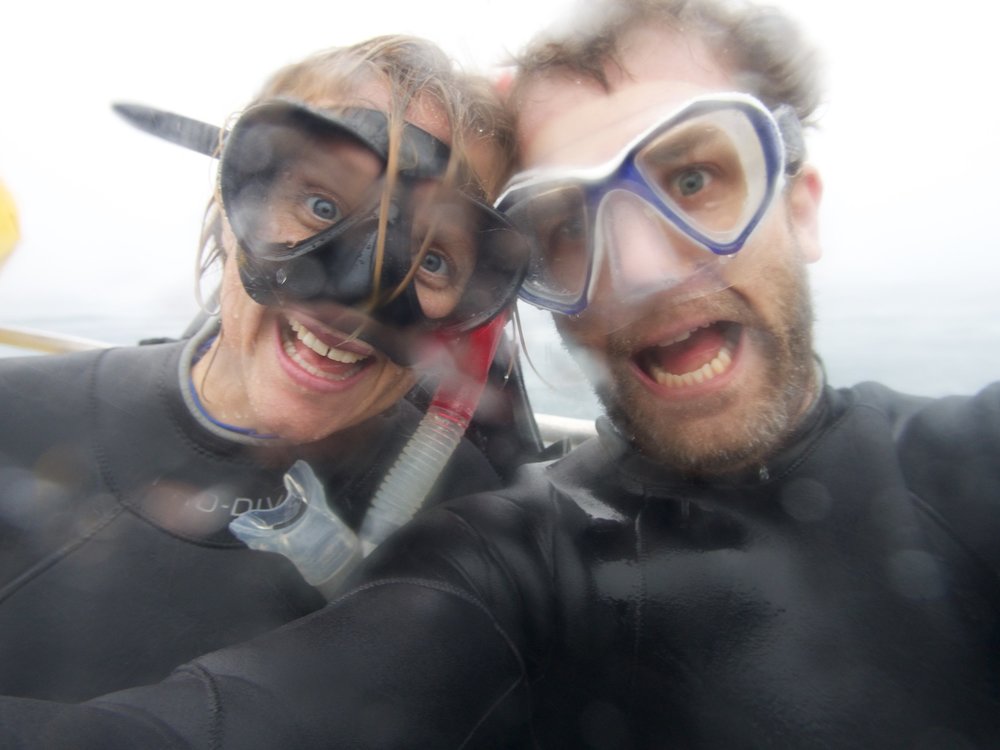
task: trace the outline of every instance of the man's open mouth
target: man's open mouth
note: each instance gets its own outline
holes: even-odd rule
[[[668,340],[642,350],[633,359],[646,375],[660,385],[669,388],[695,385],[709,381],[725,373],[731,366],[734,354],[738,347],[742,325],[727,321],[718,321],[690,329]]]
[[[346,343],[346,336],[337,337],[329,332],[311,329],[299,319],[287,315],[280,323],[283,349],[290,359],[311,375],[335,382],[346,380],[360,371],[372,360],[371,356],[360,352],[356,343]]]

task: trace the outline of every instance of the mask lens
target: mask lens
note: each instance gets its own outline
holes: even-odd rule
[[[594,273],[607,274],[608,282],[617,293],[603,303],[616,319],[630,314],[629,306],[640,304],[645,296],[671,289],[675,301],[705,294],[728,286],[730,281],[721,270],[733,258],[712,253],[694,241],[645,199],[628,190],[609,191],[598,206],[594,233],[604,262]]]
[[[441,180],[451,155],[448,146],[409,123],[404,125],[399,146],[400,167],[392,182],[392,196],[386,196],[385,156],[390,150],[386,115],[373,110],[349,109],[320,112],[292,102],[274,101],[250,110],[237,122],[227,140],[220,170],[220,185],[225,211],[243,252],[240,271],[245,290],[260,304],[329,303],[357,309],[378,324],[401,330],[464,330],[492,318],[513,300],[527,261],[527,246],[505,218],[461,192],[443,186]]]
[[[558,306],[573,306],[585,298],[590,275],[589,222],[586,197],[582,187],[576,184],[556,185],[547,184],[543,189],[524,188],[522,195],[518,195],[506,213],[511,222],[526,236],[531,244],[531,256],[522,291],[544,304],[554,304]]]
[[[467,329],[487,320],[511,301],[521,279],[528,255],[527,243],[512,229],[504,218],[489,208],[457,193],[448,197],[437,195],[417,207],[414,215],[413,258],[413,285],[422,314],[436,327]]]
[[[757,215],[768,195],[768,173],[763,148],[753,122],[743,110],[734,108],[717,111],[685,120],[655,137],[636,156],[636,167],[649,187],[666,206],[681,229],[709,246],[724,246],[737,241]]]
[[[309,240],[328,231],[347,217],[375,199],[383,165],[381,158],[348,133],[331,126],[324,130],[317,127],[308,128],[292,121],[257,120],[244,118],[233,132],[223,156],[221,177],[226,213],[242,246],[254,257],[272,260],[293,257],[309,250]]]

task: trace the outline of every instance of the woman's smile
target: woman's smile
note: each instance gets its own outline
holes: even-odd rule
[[[297,367],[313,378],[321,381],[320,390],[325,390],[327,386],[349,386],[365,369],[373,364],[375,359],[373,349],[367,353],[356,351],[363,346],[360,341],[348,341],[348,336],[340,335],[342,342],[328,343],[337,339],[328,332],[312,329],[294,317],[279,315],[276,320],[280,342],[280,350],[288,358],[280,360],[286,370]],[[293,371],[288,373],[302,385],[300,373]]]

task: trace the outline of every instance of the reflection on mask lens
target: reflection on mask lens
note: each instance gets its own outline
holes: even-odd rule
[[[346,134],[336,133],[313,135],[288,127],[264,125],[265,131],[244,139],[242,153],[227,155],[227,159],[237,159],[250,149],[242,165],[252,167],[227,205],[227,214],[240,216],[241,241],[249,252],[264,256],[286,249],[292,251],[302,242],[328,230],[349,215],[377,199],[377,186],[382,170],[382,162],[378,156]],[[264,163],[261,154],[270,155],[270,160]]]
[[[498,300],[508,300],[522,277],[528,256],[527,246],[522,237],[509,226],[504,218],[489,208],[457,193],[448,198],[436,191],[437,195],[415,211],[412,250],[414,267],[413,284],[423,315],[431,320],[465,328],[486,320],[498,309]]]
[[[433,320],[443,319],[454,311],[467,288],[476,265],[476,245],[478,229],[470,207],[453,198],[449,200],[438,199],[416,208],[415,212],[412,250],[415,267],[414,282],[423,315]]]
[[[646,295],[669,289],[683,292],[687,295],[707,293],[728,285],[724,277],[717,273],[721,261],[728,258],[708,252],[682,232],[655,207],[634,193],[624,190],[612,190],[603,198],[598,209],[595,225],[597,255],[605,260],[595,273],[607,274],[607,280],[619,293],[604,302],[613,309],[639,300]]]
[[[552,187],[531,195],[529,199],[520,201],[507,214],[512,223],[529,237],[534,246],[524,286],[554,299],[570,301],[576,299],[585,291],[589,273],[588,226],[589,222],[585,194],[581,186],[570,184]]]

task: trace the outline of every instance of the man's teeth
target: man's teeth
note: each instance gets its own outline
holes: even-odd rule
[[[650,366],[650,373],[659,385],[670,387],[689,386],[705,382],[721,374],[727,370],[732,361],[732,350],[728,344],[724,344],[714,358],[696,370],[680,374],[670,373],[655,365]],[[673,342],[686,339],[687,334],[680,339]]]
[[[289,318],[288,321],[291,328],[295,333],[298,339],[308,348],[316,353],[333,361],[345,364],[353,364],[365,359],[365,357],[348,351],[327,346],[302,324],[297,320]],[[286,342],[286,352],[292,342]]]
[[[660,343],[659,346],[662,347],[666,347],[686,340],[690,338],[694,329],[685,332],[669,340]]]

